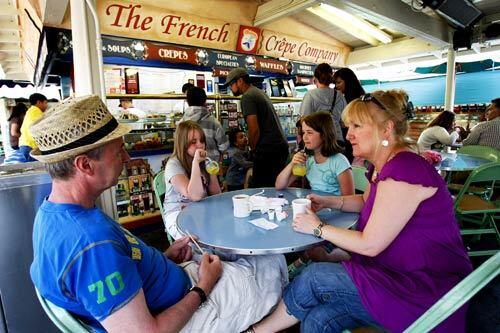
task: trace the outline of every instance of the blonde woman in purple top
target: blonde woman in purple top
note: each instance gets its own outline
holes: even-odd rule
[[[316,235],[351,253],[351,260],[340,263],[321,262],[310,265],[285,289],[282,301],[273,314],[248,330],[258,332],[276,332],[301,321],[301,332],[336,332],[362,326],[377,326],[393,332],[401,332],[406,328],[455,285],[473,270],[461,239],[458,226],[454,215],[452,199],[443,180],[432,166],[413,151],[413,147],[405,138],[407,130],[406,92],[398,91],[377,91],[363,96],[349,103],[343,115],[343,120],[349,127],[347,138],[352,144],[354,156],[365,158],[373,164],[367,175],[370,182],[363,195],[321,197],[317,195],[310,195],[314,212],[326,207],[360,214],[356,230],[347,230],[323,224],[312,211],[297,216],[293,223],[295,231]],[[465,332],[465,305],[436,328],[434,332]]]

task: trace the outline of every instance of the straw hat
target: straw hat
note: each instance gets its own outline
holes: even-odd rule
[[[46,111],[41,119],[30,127],[30,131],[38,146],[30,153],[33,158],[45,163],[54,163],[89,151],[117,138],[118,138],[131,131],[131,126],[118,123],[108,110],[106,106],[102,101],[99,96],[93,95],[66,99]]]

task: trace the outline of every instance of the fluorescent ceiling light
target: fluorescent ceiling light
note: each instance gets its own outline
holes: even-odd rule
[[[318,6],[309,8],[306,10],[328,21],[332,24],[344,30],[348,33],[372,45],[377,45],[377,40],[385,44],[392,42],[392,37],[380,29],[364,20],[352,15],[345,11],[326,4],[321,4]]]

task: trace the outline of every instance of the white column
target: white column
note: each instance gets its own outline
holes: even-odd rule
[[[101,38],[99,33],[96,29],[96,24],[91,11],[88,5],[95,6],[95,0],[71,0],[70,4],[71,10],[71,19],[73,54],[73,58],[75,95],[79,96],[93,94],[98,94],[105,103],[106,100],[102,68],[102,59]],[[115,188],[111,187],[102,193],[98,199],[96,204],[108,215],[117,221],[118,216],[116,205]],[[97,21],[97,27],[99,26]]]
[[[455,96],[456,81],[455,64],[455,51],[451,45],[448,50],[447,63],[446,79],[445,102],[445,109],[453,112]]]
[[[76,96],[95,94],[101,95],[101,99],[105,100],[105,96],[102,95],[101,76],[100,68],[98,51],[102,53],[101,49],[97,51],[96,40],[101,38],[96,35],[95,24],[92,14],[87,5],[88,2],[95,6],[95,0],[70,0],[71,16],[72,39],[73,51],[73,58],[75,93]]]

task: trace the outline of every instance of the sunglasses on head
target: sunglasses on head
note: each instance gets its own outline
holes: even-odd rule
[[[368,93],[361,96],[360,99],[363,102],[370,102],[370,101],[374,103],[382,109],[385,110],[387,110],[385,106],[373,96],[369,93]]]

